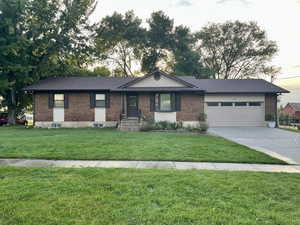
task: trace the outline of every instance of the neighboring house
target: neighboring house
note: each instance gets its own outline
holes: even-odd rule
[[[261,79],[231,80],[197,79],[190,76],[181,76],[169,75],[162,72],[155,72],[139,78],[73,77],[48,79],[23,89],[34,93],[34,113],[35,127],[49,127],[54,123],[59,123],[63,127],[91,127],[99,123],[105,126],[116,126],[122,118],[136,118],[142,115],[147,120],[160,121],[181,122],[185,125],[194,125],[198,123],[200,115],[206,114],[208,123],[211,127],[224,126],[265,126],[265,115],[277,113],[277,94],[282,93],[288,93],[288,91]]]
[[[290,116],[296,118],[298,120],[300,120],[300,103],[288,103],[282,110],[282,114]]]

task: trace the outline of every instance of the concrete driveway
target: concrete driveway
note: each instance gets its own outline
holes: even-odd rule
[[[274,157],[279,158],[291,164],[300,164],[300,133],[292,132],[279,129],[266,128],[262,127],[229,127],[225,128],[210,128],[208,132],[214,135],[220,136],[238,143],[268,154]]]

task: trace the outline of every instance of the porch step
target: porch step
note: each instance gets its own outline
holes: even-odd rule
[[[141,127],[139,120],[137,119],[124,119],[122,120],[121,121],[119,126],[119,130],[124,131],[139,131],[140,129],[140,125]]]

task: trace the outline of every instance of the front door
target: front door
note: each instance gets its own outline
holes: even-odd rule
[[[131,94],[127,94],[127,117],[138,117],[138,98],[137,94],[133,94],[129,93]]]

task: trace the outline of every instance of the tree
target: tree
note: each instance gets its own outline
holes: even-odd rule
[[[142,44],[144,40],[145,29],[141,27],[142,20],[134,15],[133,11],[127,11],[123,17],[123,15],[115,12],[112,16],[107,16],[103,18],[96,30],[95,44],[95,48],[96,56],[100,61],[104,61],[113,66],[113,70],[119,72],[116,74],[121,74],[126,77],[129,76],[134,76],[135,72],[139,69],[140,65],[140,61],[142,49]]]
[[[173,44],[173,35],[174,21],[171,19],[161,11],[157,11],[152,13],[150,19],[146,20],[149,26],[149,29],[146,34],[146,39],[144,42],[144,46],[142,60],[142,72],[151,72],[158,69],[158,65],[159,61],[167,58],[168,54],[170,54],[170,50]]]
[[[191,33],[189,28],[184,26],[178,26],[175,28],[174,35],[174,43],[172,47],[172,51],[174,55],[174,64],[172,68],[175,74],[191,75],[198,76],[203,75],[203,71],[204,69],[202,65],[199,52],[195,51],[195,48],[196,40],[193,34]]]
[[[151,14],[151,18],[147,20],[149,27],[147,31],[146,40],[142,60],[142,70],[146,72],[150,72],[158,69],[162,69],[172,73],[186,75],[201,76],[204,70],[199,53],[195,48],[196,40],[189,28],[181,25],[179,26],[174,26],[174,21],[160,10]]]
[[[135,16],[134,11],[128,11],[123,15],[115,12],[113,15],[105,17],[100,23],[96,30],[95,45],[96,49],[95,54],[97,59],[102,63],[107,63],[112,69],[113,76],[134,76],[140,72],[148,73],[158,69],[164,70],[171,73],[181,73],[185,75],[197,75],[201,74],[202,66],[199,53],[195,49],[196,40],[189,28],[182,26],[175,27],[173,20],[161,11],[153,12],[147,21],[148,25],[147,29],[142,27],[142,20]]]
[[[221,24],[217,23],[213,23],[205,27],[199,32],[196,35],[199,42],[198,49],[202,57],[205,66],[208,67],[211,72],[211,77],[218,79],[242,78],[255,77],[265,69],[266,65],[277,52],[278,51],[276,43],[267,39],[266,32],[259,27],[255,22],[247,22],[247,23],[236,21],[234,22],[228,22]]]
[[[87,19],[94,9],[96,5],[95,0],[0,0],[0,81],[1,85],[0,90],[1,94],[4,98],[4,104],[8,107],[9,123],[14,125],[16,114],[24,109],[29,102],[29,96],[24,94],[22,88],[37,81],[43,77],[58,75],[56,73],[65,60],[76,58],[77,65],[85,63],[85,56],[80,56],[88,52],[88,42],[89,38],[87,34],[90,29]]]

